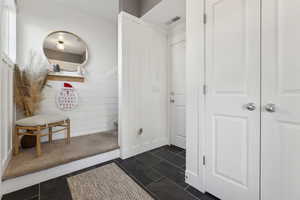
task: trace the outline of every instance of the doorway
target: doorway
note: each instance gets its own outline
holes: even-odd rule
[[[170,132],[171,144],[179,147],[185,149],[186,147],[186,143],[185,120],[185,63],[185,37],[183,36],[177,39],[179,40],[170,41],[169,47],[170,51]]]

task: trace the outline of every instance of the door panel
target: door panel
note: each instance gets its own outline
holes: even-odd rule
[[[300,14],[300,2],[296,0],[264,0],[262,4],[262,81],[262,105],[264,106],[262,112],[262,200],[281,200],[285,199],[292,200],[296,200],[300,199],[300,192],[299,188],[300,182],[300,164],[299,160],[300,150],[300,108],[299,104],[300,100],[300,61],[299,50],[300,42],[299,38],[300,32],[300,24],[299,20]],[[268,104],[275,104],[275,112],[270,112],[266,110]]]
[[[215,149],[215,163],[213,171],[214,171],[216,176],[227,180],[235,184],[243,186],[247,186],[247,155],[248,143],[247,145],[248,132],[247,128],[248,124],[248,119],[242,117],[219,115],[214,115],[214,137],[215,146],[212,148]],[[232,162],[228,162],[229,159]],[[231,139],[234,138],[234,140]]]
[[[207,23],[206,30],[206,80],[207,84],[206,107],[206,130],[207,134],[206,161],[206,190],[216,196],[224,200],[259,200],[259,181],[260,117],[260,7],[260,0],[210,0],[206,2]],[[247,103],[252,103],[256,106],[255,110],[251,111],[246,108]]]
[[[171,106],[171,142],[172,144],[185,149],[186,144],[185,121],[185,41],[183,40],[170,45],[171,50],[171,101],[172,99]]]
[[[245,64],[246,54],[246,42],[245,38],[246,34],[245,7],[245,1],[241,0],[218,0],[209,2],[208,8],[211,12],[210,17],[212,21],[211,30],[209,37],[211,37],[213,50],[212,55],[214,71],[214,89],[217,94],[226,94],[231,93],[246,94],[246,84],[247,69]],[[234,8],[235,12],[230,11]],[[223,50],[228,49],[228,52]]]

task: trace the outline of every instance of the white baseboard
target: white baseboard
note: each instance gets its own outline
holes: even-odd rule
[[[205,193],[205,189],[203,185],[201,180],[198,175],[188,170],[186,170],[185,173],[185,182],[190,185],[192,186],[203,193]]]
[[[2,174],[4,174],[4,172],[6,169],[12,157],[12,149],[10,149],[5,159],[2,163]]]
[[[3,182],[2,183],[2,194],[7,194],[36,184],[55,178],[74,172],[83,169],[115,159],[120,157],[120,150],[118,149],[116,150],[90,157],[75,161],[55,167],[37,172],[19,177],[7,180]]]
[[[183,149],[186,149],[186,138],[180,137],[173,137],[171,141],[171,145],[172,144],[179,147]]]
[[[130,157],[132,157],[139,154],[146,152],[165,145],[169,145],[170,143],[168,138],[164,138],[157,140],[153,140],[153,141],[137,145],[130,148],[126,149],[123,148],[121,152],[121,157],[122,159],[126,159]]]

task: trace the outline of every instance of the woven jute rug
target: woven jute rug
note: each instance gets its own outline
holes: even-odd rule
[[[133,180],[121,169],[114,163],[111,163],[93,170],[77,175],[68,178],[68,182],[69,186],[72,196],[73,200],[154,200],[148,193]]]

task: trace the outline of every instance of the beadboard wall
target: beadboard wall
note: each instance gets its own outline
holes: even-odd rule
[[[71,121],[72,136],[77,136],[110,130],[114,128],[113,122],[117,120],[118,116],[118,110],[117,106],[118,102],[117,75],[117,21],[111,21],[95,15],[89,15],[66,7],[58,6],[50,1],[46,1],[26,0],[26,5],[24,1],[20,1],[18,16],[18,47],[17,62],[22,66],[26,65],[30,51],[34,51],[43,56],[42,48],[44,39],[50,32],[60,30],[68,31],[76,34],[80,37],[87,43],[89,52],[89,60],[86,67],[88,72],[87,77],[84,83],[71,83],[75,88],[79,95],[79,106],[72,111],[68,112],[62,112],[57,108],[55,100],[56,95],[61,88],[64,82],[49,82],[50,87],[44,90],[45,97],[40,110],[41,113],[58,113],[66,115],[70,117]]]
[[[5,170],[11,157],[12,153],[12,138],[15,115],[15,111],[13,101],[13,69],[16,59],[16,6],[14,0],[8,0],[2,1],[0,0],[0,53],[0,138],[0,156],[1,154],[0,175]],[[0,183],[0,200],[1,198],[1,181]]]

